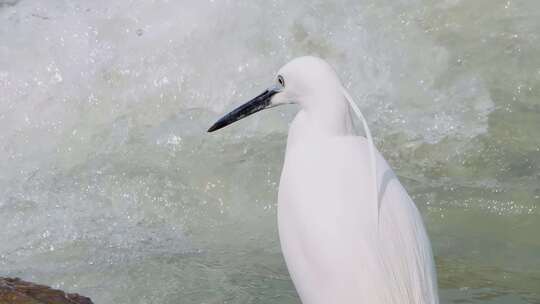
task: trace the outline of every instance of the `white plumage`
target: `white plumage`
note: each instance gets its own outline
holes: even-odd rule
[[[383,157],[374,147],[364,120],[368,139],[354,135],[349,111],[352,101],[333,70],[327,63],[317,57],[300,57],[288,63],[278,73],[278,84],[247,104],[237,109],[214,125],[210,130],[215,130],[261,109],[281,104],[296,103],[301,107],[290,127],[284,164],[280,182],[278,200],[278,221],[281,246],[290,274],[303,304],[343,304],[438,303],[436,276],[430,243],[417,208]],[[253,108],[254,102],[260,105],[264,96],[268,102],[264,107]],[[353,110],[361,116],[357,108]]]

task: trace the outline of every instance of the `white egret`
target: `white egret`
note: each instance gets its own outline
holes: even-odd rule
[[[290,275],[303,304],[418,303],[438,303],[436,275],[430,243],[417,208],[384,159],[374,146],[366,121],[343,86],[331,66],[319,58],[307,56],[294,59],[279,70],[274,85],[255,98],[234,110],[215,123],[208,131],[212,132],[260,110],[279,105],[293,103],[300,105],[300,109],[290,126],[285,159],[280,181],[278,199],[278,222],[281,247]],[[349,110],[350,106],[362,121],[366,137],[355,136]]]

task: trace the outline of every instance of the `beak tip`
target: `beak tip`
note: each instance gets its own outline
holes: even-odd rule
[[[268,89],[256,97],[235,109],[221,118],[210,127],[206,132],[210,133],[223,128],[241,119],[271,106],[271,100],[272,96],[279,92],[274,89]]]
[[[221,128],[217,123],[215,124],[214,124],[206,131],[209,133],[211,133]]]

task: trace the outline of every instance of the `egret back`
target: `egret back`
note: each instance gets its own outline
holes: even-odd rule
[[[294,143],[295,131],[291,128],[279,191],[278,218],[281,246],[290,273],[296,288],[304,304],[345,303],[438,303],[436,277],[431,247],[419,212],[411,199],[379,152],[375,153],[379,195],[374,195],[373,181],[368,144],[365,138],[353,136],[306,137],[299,143]],[[373,203],[373,197],[379,197],[379,204]]]

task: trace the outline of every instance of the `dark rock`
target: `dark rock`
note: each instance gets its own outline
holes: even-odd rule
[[[17,278],[4,278],[0,277],[0,304],[94,304],[89,298],[75,294],[66,293],[60,290],[56,290],[46,286],[24,281]]]

